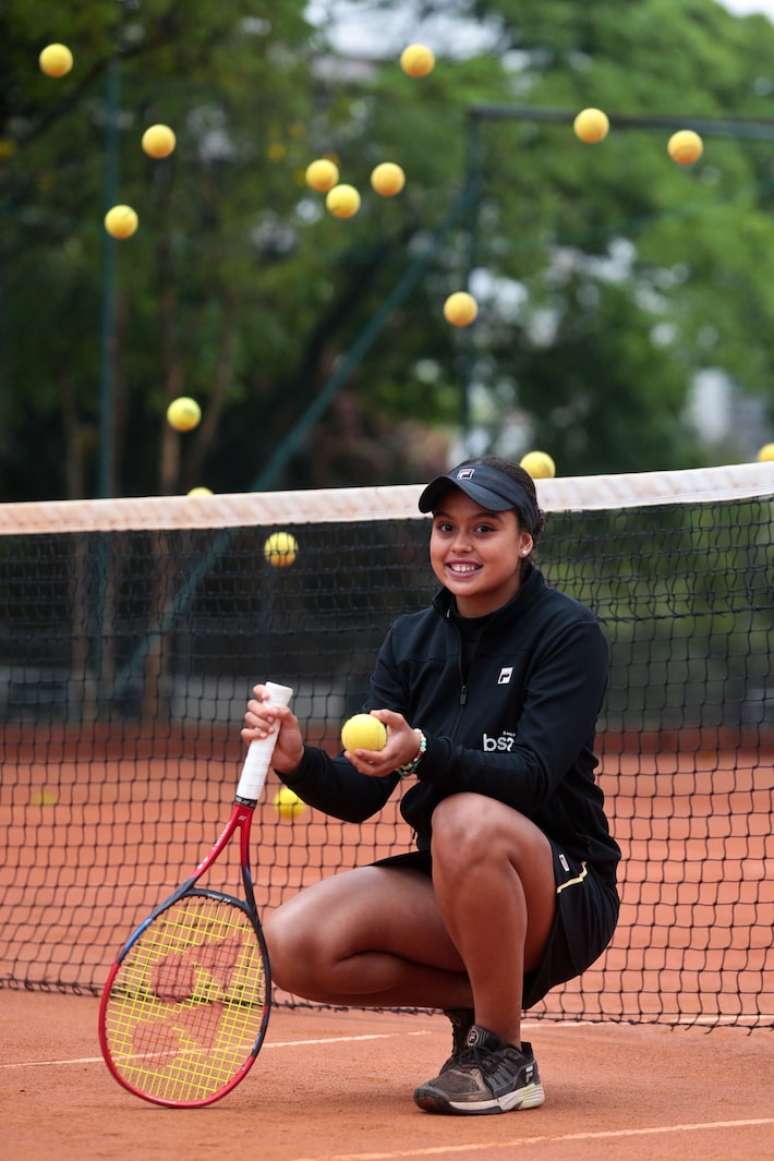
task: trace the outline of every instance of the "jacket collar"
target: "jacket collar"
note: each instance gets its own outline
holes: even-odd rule
[[[537,566],[531,565],[526,577],[522,581],[519,590],[507,604],[490,614],[491,620],[487,622],[487,630],[493,626],[501,627],[519,620],[537,601],[547,587],[545,579]],[[436,595],[432,603],[435,610],[442,618],[449,621],[453,620],[455,609],[454,598],[450,591],[443,586]]]

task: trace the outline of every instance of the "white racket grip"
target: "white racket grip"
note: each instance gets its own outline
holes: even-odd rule
[[[251,742],[243,766],[237,790],[237,797],[257,801],[262,791],[270,765],[277,738],[276,732],[265,738]],[[270,695],[268,705],[289,705],[294,689],[266,681],[265,686]]]

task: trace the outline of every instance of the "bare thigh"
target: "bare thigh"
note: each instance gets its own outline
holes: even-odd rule
[[[338,961],[365,951],[382,951],[413,962],[447,971],[465,973],[464,965],[446,929],[437,904],[432,881],[420,872],[410,869],[373,866],[348,871],[308,887],[266,916],[264,926],[272,959],[287,955],[308,957],[309,963]]]

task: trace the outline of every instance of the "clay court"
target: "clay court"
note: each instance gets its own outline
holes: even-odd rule
[[[449,1025],[439,1015],[296,1009],[274,1008],[264,1048],[247,1080],[220,1103],[206,1110],[172,1112],[141,1103],[114,1084],[98,1054],[96,1001],[91,997],[9,989],[3,992],[3,1124],[13,1160],[119,1158],[141,1141],[143,1155],[176,1161],[215,1147],[225,1159],[249,1154],[270,1161],[389,1161],[394,1158],[503,1156],[510,1152],[557,1161],[605,1156],[634,1158],[727,1158],[737,1150],[759,1158],[774,1157],[774,1062],[770,1050],[774,985],[770,921],[774,905],[770,872],[770,773],[753,749],[704,750],[686,735],[681,749],[649,754],[619,754],[621,739],[605,738],[603,786],[624,856],[622,919],[613,945],[581,981],[557,990],[525,1024],[538,1056],[547,1096],[543,1109],[492,1118],[443,1118],[420,1112],[410,1098],[414,1086],[431,1076],[448,1051]],[[1,873],[5,900],[23,915],[3,953],[16,958],[16,973],[95,993],[126,931],[175,881],[226,818],[238,745],[220,752],[218,762],[179,756],[172,781],[168,761],[127,755],[122,739],[47,737],[45,763],[32,735],[14,739],[25,787],[4,782],[2,814],[14,855]],[[270,785],[253,825],[259,906],[266,908],[322,874],[393,851],[410,840],[392,802],[377,821],[355,829],[308,812],[293,824],[277,821]],[[176,786],[198,787],[185,811],[184,839],[173,838]],[[46,849],[47,868],[35,864],[34,847]],[[232,861],[218,872],[224,882],[237,871]],[[184,754],[184,739],[175,736],[169,745]],[[207,772],[211,793],[200,793]]]
[[[213,1154],[229,1161],[247,1156],[267,1161],[388,1161],[406,1158],[539,1158],[543,1161],[591,1161],[601,1156],[636,1161],[726,1161],[734,1155],[774,1158],[774,1062],[767,1033],[720,1028],[712,1032],[645,1026],[528,1023],[546,1087],[546,1104],[540,1109],[494,1117],[458,1118],[434,1117],[415,1108],[411,1088],[431,1075],[448,1050],[448,1024],[440,1016],[274,1011],[265,1047],[244,1083],[222,1102],[204,1110],[168,1111],[135,1100],[114,1083],[97,1053],[95,1001],[71,996],[7,994],[3,996],[2,1109],[6,1157],[15,1161],[114,1159],[131,1153],[174,1161]]]

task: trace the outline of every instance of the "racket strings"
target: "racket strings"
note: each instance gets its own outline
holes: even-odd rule
[[[113,1065],[129,1085],[141,1093],[160,1100],[187,1103],[210,1099],[227,1085],[249,1059],[262,1027],[266,1001],[266,980],[262,953],[249,917],[236,903],[204,896],[184,897],[150,924],[127,954],[114,980],[106,1008],[105,1029]]]

